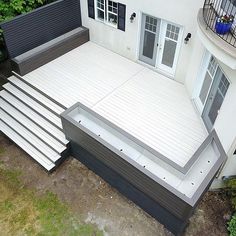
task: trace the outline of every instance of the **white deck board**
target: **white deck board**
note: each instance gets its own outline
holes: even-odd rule
[[[191,102],[183,85],[169,79],[145,67],[118,55],[91,42],[89,42],[24,76],[23,79],[30,83],[64,106],[68,108],[78,101],[84,104],[131,134],[143,142],[179,165],[184,166],[194,153],[206,137],[207,133]]]
[[[19,134],[26,140],[34,146],[38,148],[43,150],[45,156],[46,156],[53,162],[55,162],[60,159],[60,155],[43,142],[37,137],[27,129],[21,125],[18,121],[15,120],[10,116],[3,110],[0,107],[0,114],[1,120],[9,125],[12,129],[16,129]]]
[[[30,107],[33,107],[34,110],[53,123],[59,128],[62,129],[62,126],[60,118],[38,103],[33,99],[28,96],[10,83],[6,83],[8,84],[3,85],[4,89],[5,89],[10,93],[15,95],[13,96],[17,96],[17,98],[26,104]]]
[[[8,126],[0,120],[0,130],[6,135],[10,138],[26,152],[34,159],[39,163],[45,168],[49,171],[53,169],[55,166],[55,164],[47,159],[47,158],[36,149],[32,146],[24,139],[20,136]]]
[[[53,125],[47,121],[41,116],[35,112],[30,108],[23,103],[5,90],[1,90],[3,91],[0,91],[0,96],[15,108],[19,110],[23,114],[27,117],[33,121],[36,121],[39,126],[50,133],[54,137],[63,144],[65,145],[68,144],[68,140],[66,140],[64,133]]]
[[[90,42],[80,47],[77,48],[57,59],[22,77],[25,79],[60,103],[69,108],[70,106],[79,101],[89,107],[95,104],[140,71],[143,70],[143,67],[105,49]]]
[[[148,69],[139,73],[124,85],[118,89],[113,93],[95,106],[93,108],[96,112],[115,124],[121,127],[129,133],[141,140],[149,146],[158,151],[179,165],[184,166],[207,136],[204,129],[190,101],[187,96],[184,86],[173,81],[167,79]]]

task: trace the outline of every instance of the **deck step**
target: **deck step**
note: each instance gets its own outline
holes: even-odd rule
[[[27,141],[33,146],[50,160],[54,163],[55,163],[61,158],[60,154],[59,154],[42,141],[36,136],[23,126],[17,121],[6,113],[5,111],[0,108],[0,116],[2,121],[4,122],[16,132],[23,138]]]
[[[48,145],[55,151],[60,154],[61,153],[66,149],[66,146],[63,145],[46,132],[28,118],[12,106],[0,97],[0,107],[9,115],[16,120],[22,125],[29,130],[35,135]]]
[[[0,91],[0,96],[12,106],[23,114],[32,121],[38,125],[45,131],[47,132],[64,145],[67,145],[69,141],[67,140],[66,139],[64,133],[46,120],[40,115],[27,106],[19,100],[14,96],[5,90],[1,90],[3,91]]]
[[[38,113],[47,119],[47,120],[60,129],[62,129],[62,126],[60,118],[50,111],[28,96],[23,92],[16,87],[9,83],[8,83],[4,85],[3,84],[4,89],[16,97],[36,112]]]
[[[16,132],[12,129],[5,123],[0,119],[0,130],[14,142],[19,146],[27,153],[36,161],[41,165],[48,171],[51,171],[55,166],[55,164],[49,160],[41,153],[35,148],[31,145]]]
[[[47,108],[52,112],[58,116],[64,111],[64,109],[49,99],[39,92],[35,90],[35,89],[28,85],[22,80],[15,77],[16,76],[12,76],[8,78],[9,82],[11,83],[23,91],[28,95],[34,99],[36,99],[39,103]]]

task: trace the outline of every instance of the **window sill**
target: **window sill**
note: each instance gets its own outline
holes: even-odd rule
[[[101,23],[103,23],[105,25],[109,26],[115,29],[117,29],[117,24],[113,24],[106,21],[101,20],[97,18],[97,19],[94,20]]]

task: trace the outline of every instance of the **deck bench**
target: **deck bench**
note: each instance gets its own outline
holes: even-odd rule
[[[12,70],[21,75],[22,76],[53,60],[75,48],[89,41],[89,30],[84,27],[79,27],[62,35],[41,45],[18,56],[12,59],[11,60]]]

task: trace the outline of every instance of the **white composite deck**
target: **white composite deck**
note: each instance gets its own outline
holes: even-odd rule
[[[160,153],[182,168],[189,160],[207,136],[207,133],[191,102],[183,85],[169,79],[143,66],[122,57],[91,42],[88,42],[55,60],[22,77],[26,81],[52,98],[65,107],[68,108],[77,102],[80,102],[102,116],[143,142],[148,146]]]

